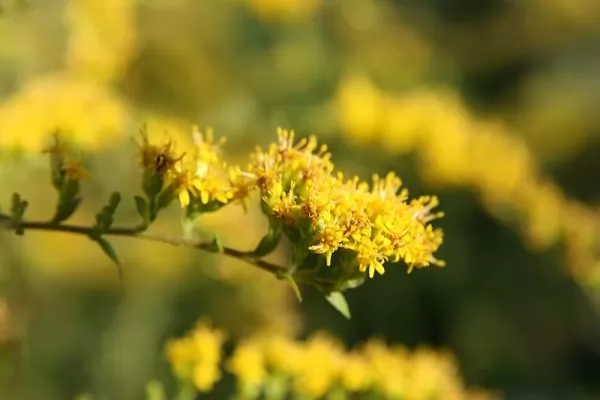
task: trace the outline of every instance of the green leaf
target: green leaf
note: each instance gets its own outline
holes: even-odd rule
[[[150,225],[150,208],[148,202],[143,198],[139,196],[135,196],[134,198],[137,210],[139,214],[142,218],[146,226]]]
[[[261,199],[260,205],[261,211],[262,211],[264,215],[268,216],[268,217],[272,215],[272,211],[270,207],[267,202],[264,201],[264,199]]]
[[[223,253],[223,245],[219,237],[220,236],[215,235],[208,248],[206,249],[209,251],[217,253]]]
[[[347,302],[344,296],[341,292],[333,292],[326,296],[326,300],[339,312],[348,319],[352,319],[351,318],[350,310]]]
[[[281,239],[283,230],[280,222],[273,220],[269,221],[269,228],[267,234],[263,237],[254,251],[249,254],[250,256],[257,257],[262,257],[267,255],[274,251],[278,245]]]
[[[94,241],[98,243],[105,254],[116,264],[118,270],[119,280],[123,280],[124,276],[124,272],[114,249],[108,240],[99,236],[91,237]]]
[[[156,200],[155,209],[156,214],[159,211],[169,206],[176,196],[176,191],[171,187],[167,187],[166,189],[159,194]]]
[[[278,279],[286,281],[292,288],[299,302],[303,301],[302,295],[300,289],[298,285],[291,274],[287,271],[284,272],[277,275]]]
[[[113,192],[110,197],[107,209],[108,210],[114,215],[115,212],[117,208],[121,201],[121,194],[118,192]]]
[[[96,216],[96,223],[95,228],[99,234],[106,232],[112,225],[114,221],[114,214],[121,200],[121,196],[119,192],[114,192],[111,196],[108,203]]]
[[[15,192],[15,193],[12,194],[11,199],[11,207],[10,209],[11,215],[15,215],[18,212],[19,206],[21,202],[21,198],[20,194]]]
[[[74,198],[76,198],[80,191],[81,187],[79,180],[65,180],[62,185],[59,192],[60,197],[59,201],[61,202],[68,201]]]
[[[222,203],[216,200],[210,201],[206,204],[203,204],[200,200],[196,198],[192,198],[190,203],[186,209],[185,214],[187,219],[192,220],[196,219],[202,214],[216,211],[220,209],[226,205],[226,203]]]
[[[151,169],[147,169],[144,171],[143,178],[142,189],[149,199],[155,199],[162,190],[164,185],[164,179],[163,175]]]
[[[66,199],[59,204],[52,220],[53,223],[57,224],[62,222],[66,220],[72,216],[75,212],[79,206],[82,200],[80,197],[74,197],[76,198]]]
[[[11,203],[11,224],[14,228],[17,235],[23,235],[24,231],[21,223],[25,212],[28,206],[28,202],[22,199],[19,193],[13,193]]]

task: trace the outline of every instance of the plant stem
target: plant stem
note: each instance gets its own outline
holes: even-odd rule
[[[206,242],[176,237],[140,232],[138,228],[116,227],[111,227],[102,234],[106,235],[128,237],[163,243],[178,246],[182,246],[211,252],[212,244]],[[94,228],[67,224],[55,224],[51,222],[37,221],[24,221],[20,222],[19,226],[25,230],[33,230],[59,232],[75,234],[91,237],[95,234]],[[248,256],[246,252],[227,247],[223,247],[223,254],[246,262],[261,269],[276,275],[286,271],[285,267],[274,264]],[[13,229],[10,217],[0,214],[0,229],[5,229],[9,230]]]

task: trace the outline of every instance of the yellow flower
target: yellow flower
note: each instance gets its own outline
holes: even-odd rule
[[[337,118],[341,127],[351,140],[361,143],[372,142],[386,121],[384,111],[385,99],[377,88],[364,76],[353,76],[346,79],[341,82],[335,99],[335,110]]]
[[[183,208],[188,207],[193,199],[198,198],[203,205],[216,202],[224,205],[236,200],[245,208],[245,200],[250,194],[255,184],[253,175],[243,171],[238,166],[228,167],[222,158],[220,146],[224,143],[224,137],[215,143],[211,129],[203,136],[195,126],[193,132],[194,146],[193,151],[186,153],[179,153],[175,150],[177,143],[170,139],[155,143],[149,140],[147,128],[142,129],[141,134],[142,140],[139,144],[141,165],[145,170],[159,174],[166,179],[167,186],[176,193]]]
[[[319,398],[326,394],[333,386],[337,381],[342,365],[343,352],[339,344],[328,336],[323,334],[316,334],[307,341],[301,354],[301,364],[299,369],[296,373],[294,383],[297,391],[312,398]]]
[[[342,386],[349,391],[354,392],[363,391],[367,389],[371,382],[371,372],[366,359],[361,354],[355,353],[349,353],[344,356],[342,363],[343,363],[340,373],[340,378]]]
[[[228,369],[236,376],[242,387],[246,388],[255,389],[261,385],[267,373],[265,365],[264,353],[257,340],[247,340],[237,346],[233,355],[228,362]]]
[[[442,230],[431,227],[430,222],[444,214],[431,211],[438,203],[435,197],[422,197],[408,202],[408,191],[401,188],[403,182],[392,172],[384,178],[375,175],[371,186],[355,177],[349,180],[344,179],[343,174],[334,172],[334,167],[325,146],[319,147],[315,138],[302,140],[294,145],[294,132],[279,129],[279,141],[264,152],[259,149],[253,156],[250,170],[255,176],[263,198],[274,216],[294,229],[304,229],[300,235],[308,239],[308,250],[324,255],[327,266],[331,265],[333,255],[339,251],[348,250],[356,252],[357,271],[368,273],[373,278],[376,272],[383,274],[385,270],[384,265],[388,260],[405,262],[409,268],[444,264],[433,256],[442,242]]]
[[[82,162],[78,160],[76,161],[68,161],[63,164],[62,168],[62,172],[64,173],[68,180],[73,181],[78,181],[85,177],[89,175],[87,171],[83,167]]]
[[[200,362],[194,366],[192,380],[197,390],[201,392],[210,392],[216,382],[220,379],[221,375],[220,370],[218,366],[210,363]]]
[[[219,364],[221,359],[222,346],[225,338],[224,333],[220,330],[211,328],[207,323],[199,323],[193,331],[183,338],[170,342],[167,346],[167,357],[175,372],[180,376],[191,380],[199,391],[204,392],[210,391],[216,382],[220,379],[221,375]]]
[[[301,367],[303,350],[300,345],[287,337],[280,335],[276,335],[272,334],[265,337],[264,339],[264,346],[265,356],[268,364],[276,373],[293,374]]]
[[[367,361],[372,375],[372,385],[381,393],[392,398],[403,398],[406,392],[407,381],[406,370],[406,358],[401,352],[392,353],[381,340],[372,339],[364,345],[361,352]]]
[[[143,127],[140,134],[142,140],[140,144],[138,144],[140,153],[140,163],[143,168],[160,174],[165,175],[173,171],[177,163],[183,159],[186,154],[177,154],[174,149],[175,143],[171,140],[165,138],[161,144],[150,143],[147,127]]]
[[[106,88],[91,81],[76,79],[66,74],[54,74],[34,79],[26,84],[16,93],[0,105],[0,147],[12,147],[39,152],[50,134],[57,131],[85,149],[97,149],[120,138],[123,126],[127,120],[127,107],[116,95]]]
[[[72,0],[68,2],[66,16],[70,32],[67,44],[67,51],[66,60],[67,66],[72,72],[97,81],[107,81],[119,76],[123,68],[127,65],[128,59],[132,54],[135,31],[135,10],[136,2],[132,0]]]
[[[218,142],[215,142],[212,130],[209,128],[205,134],[200,133],[197,127],[194,127],[193,136],[195,147],[193,157],[196,167],[195,174],[198,181],[197,187],[201,203],[204,204],[214,201],[224,204],[229,203],[236,195],[241,196],[239,181],[235,181],[238,186],[235,190],[232,186],[231,180],[239,177],[236,173],[235,169],[229,169],[221,157],[221,147],[225,142],[225,138],[221,138]]]
[[[415,351],[409,351],[403,347],[390,347],[380,340],[371,340],[355,351],[346,351],[338,341],[323,333],[314,334],[303,342],[269,331],[265,331],[240,341],[225,367],[237,377],[240,396],[244,398],[259,398],[263,393],[263,383],[275,382],[284,383],[290,395],[305,398],[321,398],[340,389],[348,395],[371,393],[384,398],[401,398],[409,400],[421,400],[440,398],[453,400],[466,399],[494,399],[491,393],[469,390],[464,386],[454,359],[449,353],[422,348]],[[219,365],[223,335],[220,331],[212,330],[207,324],[202,324],[185,337],[169,344],[168,353],[170,363],[181,378],[194,384],[197,390],[203,392],[209,391],[220,376]]]
[[[241,168],[237,166],[233,166],[228,169],[228,178],[232,193],[231,200],[239,203],[245,212],[247,212],[247,200],[255,188],[256,187],[256,183],[254,175],[241,170]]]
[[[179,162],[174,168],[170,175],[171,186],[177,195],[182,208],[187,207],[190,203],[192,195],[195,195],[196,191],[200,192],[202,188],[202,183],[192,170],[186,168]]]

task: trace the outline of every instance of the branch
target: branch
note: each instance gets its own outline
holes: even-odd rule
[[[137,228],[117,227],[112,227],[105,231],[102,235],[120,236],[124,237],[137,238],[150,241],[198,249],[204,251],[214,252],[212,243],[176,237],[140,232]],[[58,225],[51,222],[37,221],[21,221],[19,225],[23,230],[32,230],[58,232],[68,233],[92,237],[95,233],[94,229],[89,227],[65,224]],[[222,247],[222,253],[226,255],[246,262],[263,270],[279,276],[287,271],[285,267],[270,263],[266,261],[248,256],[246,252],[226,247]],[[11,222],[11,218],[5,215],[0,214],[0,229],[10,230],[14,229]]]

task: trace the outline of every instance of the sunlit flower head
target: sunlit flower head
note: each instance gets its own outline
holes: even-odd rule
[[[433,227],[430,223],[444,214],[432,211],[438,203],[435,197],[423,197],[408,201],[408,191],[402,188],[402,182],[395,174],[390,173],[384,177],[375,176],[371,185],[357,178],[347,179],[335,170],[326,146],[319,146],[315,138],[304,139],[294,144],[294,132],[279,129],[278,142],[265,151],[258,149],[253,156],[250,170],[255,176],[264,201],[268,206],[273,217],[278,219],[305,240],[307,249],[313,253],[323,255],[327,265],[331,265],[334,254],[355,254],[355,268],[373,278],[375,272],[384,274],[386,261],[404,261],[410,268],[444,264],[433,256],[442,242],[442,230]]]
[[[254,188],[253,175],[243,171],[237,166],[228,166],[222,157],[221,148],[225,141],[224,137],[216,141],[211,130],[202,135],[195,126],[192,133],[193,143],[193,149],[188,152],[176,152],[177,144],[171,139],[166,138],[160,142],[150,141],[147,130],[143,129],[141,133],[140,154],[140,163],[144,171],[149,171],[153,174],[158,174],[164,178],[164,185],[174,192],[182,207],[186,208],[193,203],[197,203],[206,208],[217,208],[236,200],[245,208],[245,201]]]

